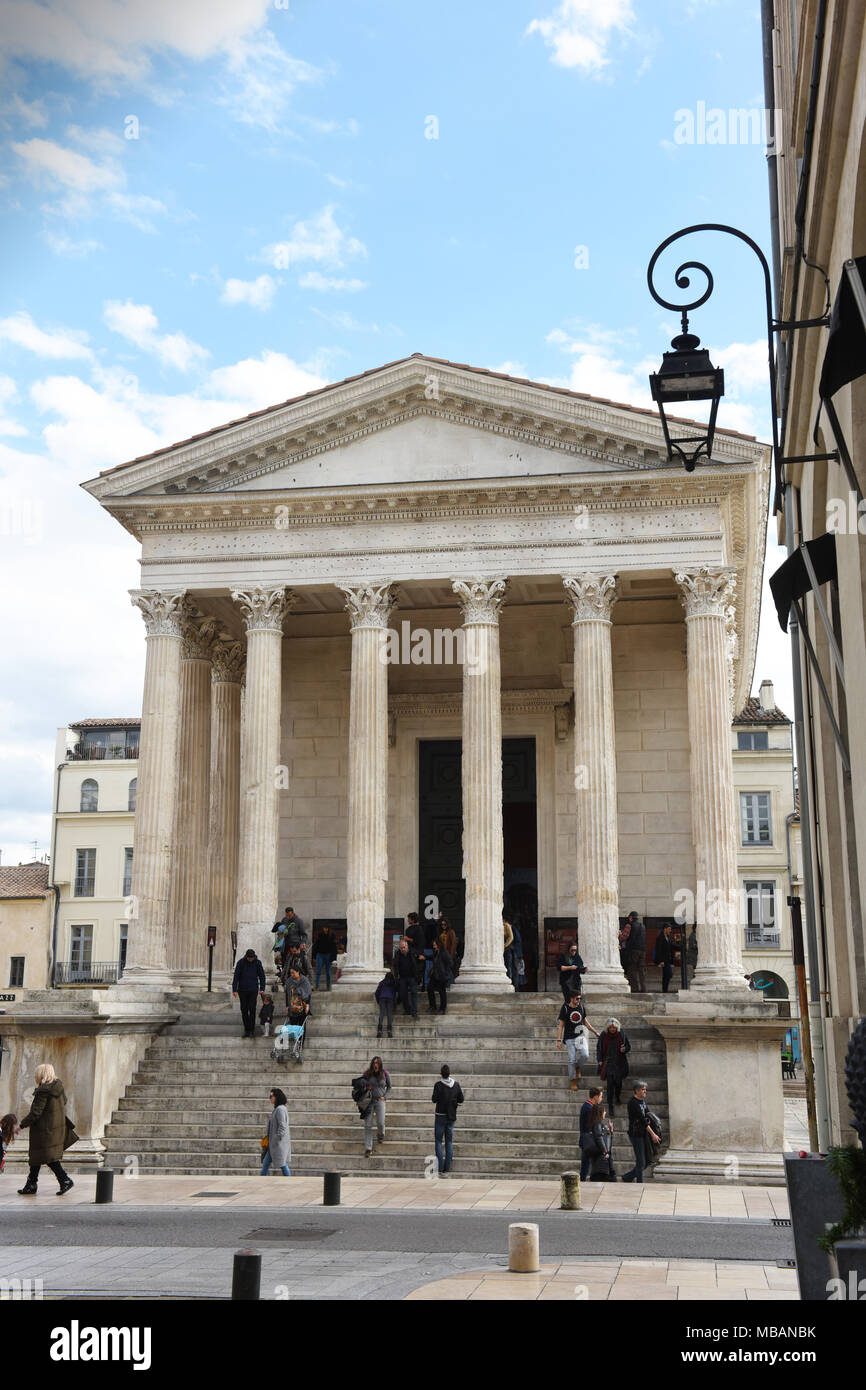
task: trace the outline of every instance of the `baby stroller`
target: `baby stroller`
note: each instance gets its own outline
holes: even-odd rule
[[[271,1056],[273,1060],[280,1064],[290,1059],[297,1064],[303,1064],[303,1044],[305,1029],[305,1022],[299,1025],[289,1024],[282,1025],[275,1036]]]

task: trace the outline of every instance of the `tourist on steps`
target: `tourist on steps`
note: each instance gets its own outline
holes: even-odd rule
[[[618,1019],[610,1017],[604,1032],[599,1036],[596,1049],[596,1057],[599,1067],[599,1075],[607,1086],[607,1101],[611,1117],[615,1114],[615,1105],[620,1103],[623,1080],[629,1073],[628,1053],[631,1049],[631,1044]]]
[[[315,965],[315,990],[319,989],[321,974],[324,969],[326,978],[326,990],[331,991],[331,966],[337,955],[337,947],[336,940],[329,926],[325,924],[317,934],[313,946],[313,953]]]
[[[557,1040],[556,1046],[559,1051],[565,1043],[569,1059],[568,1068],[569,1085],[572,1090],[577,1090],[580,1078],[580,1065],[589,1059],[589,1049],[586,1034],[587,1029],[598,1038],[599,1034],[588,1021],[579,985],[572,990],[568,1003],[563,1004],[558,1017]]]
[[[615,1171],[613,1167],[611,1150],[612,1146],[613,1126],[606,1116],[605,1107],[599,1095],[591,1117],[591,1134],[594,1146],[591,1156],[590,1181],[616,1181]]]
[[[62,1083],[56,1076],[52,1064],[43,1063],[35,1071],[36,1086],[30,1110],[20,1121],[20,1129],[29,1128],[29,1173],[25,1186],[18,1190],[19,1195],[36,1195],[40,1168],[44,1163],[52,1170],[59,1184],[57,1195],[63,1195],[73,1187],[73,1181],[60,1164],[67,1142],[66,1097]]]
[[[460,1086],[450,1075],[449,1065],[442,1065],[440,1072],[440,1080],[435,1084],[431,1099],[435,1106],[434,1129],[434,1144],[439,1174],[451,1172],[453,1152],[453,1132],[458,1106],[464,1102],[464,1095]]]
[[[263,1159],[260,1176],[267,1176],[272,1167],[277,1168],[285,1177],[290,1177],[291,1146],[286,1094],[281,1089],[273,1088],[269,1095],[273,1108],[268,1120],[267,1148]]]
[[[243,1038],[255,1038],[255,1020],[257,997],[261,995],[263,1002],[266,982],[264,969],[253,948],[249,948],[241,959],[236,963],[232,985],[233,998],[239,999],[244,1029]]]
[[[430,1012],[445,1014],[447,1009],[447,991],[448,985],[453,976],[453,966],[451,957],[437,937],[433,942],[433,955],[431,965],[430,978],[427,993]],[[438,994],[439,1002],[437,1011],[435,995]]]
[[[635,1081],[633,1089],[633,1095],[628,1104],[628,1133],[635,1155],[635,1164],[629,1172],[623,1175],[623,1181],[642,1183],[644,1170],[652,1155],[651,1145],[660,1143],[660,1137],[651,1127],[646,1099],[648,1086],[642,1081]]]
[[[390,1078],[379,1056],[374,1056],[369,1067],[363,1074],[371,1101],[364,1114],[365,1148],[365,1157],[371,1157],[373,1146],[373,1123],[376,1119],[378,1143],[385,1141],[385,1107],[391,1091],[391,1083]]]
[[[290,965],[289,975],[286,984],[287,1023],[296,1026],[304,1025],[304,1034],[301,1039],[300,1046],[302,1050],[308,1034],[308,1026],[310,1013],[311,987],[309,980],[301,974],[296,965]]]
[[[374,997],[379,1007],[379,1014],[377,1032],[377,1038],[381,1038],[383,1034],[383,1027],[387,1026],[387,1037],[393,1037],[393,1009],[397,986],[393,969],[389,968],[380,982],[376,989]]]
[[[272,996],[265,993],[259,1016],[259,1021],[263,1029],[263,1036],[269,1036],[274,1016],[274,1006]]]
[[[402,936],[394,961],[394,969],[397,981],[400,1001],[404,1009],[404,1014],[409,1014],[416,1019],[418,1015],[418,996],[415,960],[410,950],[408,937]]]
[[[576,943],[572,943],[560,965],[560,983],[565,1001],[568,1002],[573,984],[580,984],[582,975],[586,969]]]
[[[646,992],[646,929],[637,912],[633,911],[628,914],[627,925],[629,932],[624,945],[625,959],[625,969],[632,992]]]
[[[593,1118],[596,1106],[602,1100],[602,1089],[596,1085],[589,1089],[588,1098],[581,1106],[578,1119],[579,1145],[581,1162],[580,1167],[580,1182],[586,1181],[590,1174],[593,1152],[592,1136]]]

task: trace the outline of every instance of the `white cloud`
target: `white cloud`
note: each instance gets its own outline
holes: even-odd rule
[[[128,222],[145,232],[156,231],[152,218],[168,212],[164,204],[153,197],[126,192],[126,174],[120,162],[125,143],[112,132],[102,129],[85,129],[72,125],[66,131],[67,138],[83,149],[75,149],[57,142],[36,137],[24,142],[12,142],[12,149],[21,159],[25,176],[38,187],[42,186],[61,194],[60,202],[46,206],[45,212],[67,218],[91,216],[98,202],[119,220]]]
[[[251,281],[245,281],[238,279],[230,279],[226,281],[220,301],[228,305],[246,304],[258,310],[265,311],[271,308],[277,287],[271,275],[264,274]]]
[[[25,142],[12,142],[12,150],[24,161],[28,175],[36,182],[47,181],[58,184],[78,194],[89,194],[108,191],[119,186],[123,181],[122,171],[112,162],[97,164],[87,156],[51,140],[35,137]]]
[[[236,403],[239,408],[243,406],[248,413],[306,393],[325,385],[327,381],[306,366],[299,365],[282,353],[266,350],[257,358],[247,358],[231,366],[215,369],[209,376],[209,388],[217,394]]]
[[[286,269],[293,265],[305,262],[313,262],[332,269],[341,269],[347,260],[366,257],[366,248],[360,240],[347,234],[337,225],[334,215],[335,205],[328,205],[308,221],[299,221],[294,224],[290,239],[274,243],[263,249],[262,256],[277,269]]]
[[[272,32],[264,30],[253,35],[238,37],[226,45],[227,70],[234,82],[224,84],[222,100],[238,121],[274,132],[282,129],[282,119],[292,92],[302,82],[316,82],[322,77],[321,71],[305,61],[294,58],[283,50]]]
[[[186,371],[199,364],[209,355],[207,350],[186,337],[181,331],[171,334],[158,334],[158,319],[149,305],[137,305],[130,301],[106,301],[102,318],[111,331],[117,332],[143,350],[156,356],[164,365]]]
[[[8,405],[16,401],[18,394],[16,384],[10,376],[0,375],[0,434],[7,435],[22,436],[27,434],[26,427],[6,417],[2,413]]]
[[[162,202],[146,195],[134,195],[118,192],[110,192],[107,198],[107,205],[120,219],[128,222],[145,232],[156,232],[151,217],[166,214],[168,210]]]
[[[299,288],[304,289],[309,289],[327,292],[356,292],[368,288],[368,283],[358,279],[344,279],[325,276],[317,271],[309,271],[304,274],[299,281]]]
[[[16,92],[0,109],[2,114],[13,119],[21,121],[34,128],[44,128],[49,121],[42,102],[38,100],[31,103],[25,102]]]
[[[630,366],[623,361],[621,354],[627,345],[627,339],[613,330],[605,330],[593,325],[580,325],[579,336],[574,337],[560,329],[553,329],[546,339],[574,358],[567,380],[558,379],[551,384],[562,384],[577,392],[607,399],[620,403],[652,408],[652,402],[646,373],[640,364]]]
[[[63,328],[47,332],[39,328],[25,310],[0,320],[0,341],[8,342],[50,359],[91,359],[93,354],[87,343],[88,335],[82,331]]]
[[[525,363],[508,360],[498,365],[489,367],[488,370],[496,373],[523,379],[528,379],[529,375],[528,367]]]
[[[734,383],[738,391],[767,390],[769,366],[767,341],[759,339],[751,343],[734,343],[710,353],[716,366],[724,368],[726,375],[726,385]]]
[[[104,249],[101,242],[91,239],[75,240],[62,233],[56,233],[47,227],[43,232],[44,239],[55,254],[75,259],[82,258],[98,250]]]
[[[585,74],[596,76],[609,64],[608,50],[615,36],[630,36],[635,17],[631,0],[563,0],[549,17],[532,20],[527,29],[528,34],[539,33],[549,48],[553,49],[551,61],[558,66],[578,69]]]

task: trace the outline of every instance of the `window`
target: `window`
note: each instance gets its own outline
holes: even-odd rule
[[[82,812],[98,811],[98,784],[96,780],[92,778],[85,778],[81,785],[80,808]]]
[[[19,988],[23,987],[24,981],[24,975],[25,957],[10,957],[9,988]]]
[[[780,931],[775,918],[775,883],[771,881],[745,881],[744,886],[746,895],[747,921],[745,939],[747,947],[763,947],[778,948],[780,944]]]
[[[80,981],[89,979],[91,970],[93,925],[73,925],[70,930],[70,947],[69,978],[70,982]]]
[[[133,854],[133,849],[127,846],[124,851],[124,867],[122,895],[127,898],[131,893]]]
[[[122,976],[126,964],[128,940],[128,924],[123,923],[120,927],[119,949],[118,962],[118,979]]]
[[[74,885],[74,897],[94,896],[96,848],[76,850],[76,869]]]
[[[763,844],[772,844],[770,809],[770,793],[740,793],[742,845]]]
[[[738,732],[738,750],[768,750],[768,731],[751,731],[749,732]]]
[[[133,813],[136,809],[137,789],[137,778],[133,778],[129,783],[128,794],[128,810]]]

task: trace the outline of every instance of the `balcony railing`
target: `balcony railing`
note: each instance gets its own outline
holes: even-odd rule
[[[747,947],[763,947],[775,949],[779,949],[781,936],[780,929],[757,925],[745,927],[745,943]]]
[[[139,756],[139,742],[120,745],[102,746],[79,743],[67,751],[67,756],[70,761],[88,760],[137,760]]]
[[[79,962],[66,961],[56,963],[55,984],[59,986],[81,985],[106,986],[116,983],[122,973],[117,961],[106,962],[102,961]]]

